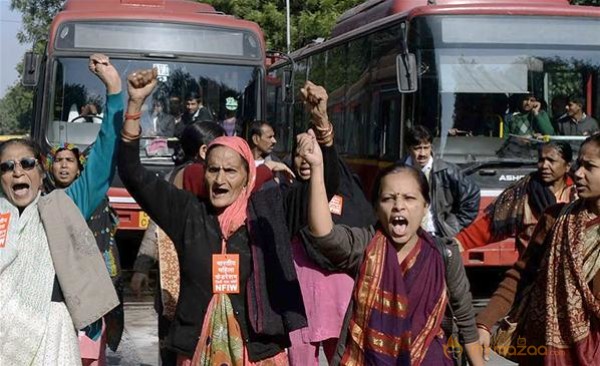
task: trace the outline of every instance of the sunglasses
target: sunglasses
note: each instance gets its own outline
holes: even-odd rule
[[[3,173],[14,171],[18,164],[22,169],[27,171],[33,169],[37,165],[38,161],[33,157],[28,157],[26,158],[22,158],[20,161],[10,160],[0,163],[0,172]]]

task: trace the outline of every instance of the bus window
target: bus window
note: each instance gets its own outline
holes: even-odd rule
[[[208,109],[215,123],[231,116],[236,118],[241,127],[255,119],[257,111],[254,105],[259,85],[256,81],[260,74],[256,67],[248,66],[205,64],[192,64],[177,62],[164,62],[110,59],[121,75],[123,86],[126,87],[126,77],[131,71],[155,67],[159,69],[159,82],[152,96],[143,107],[141,120],[142,136],[146,141],[144,148],[152,144],[151,140],[155,137],[173,137],[185,111],[185,98],[194,91],[201,96],[201,101]],[[87,58],[71,58],[63,57],[56,60],[53,86],[55,90],[50,110],[50,122],[46,132],[48,142],[52,144],[67,142],[84,145],[94,142],[102,121],[102,108],[105,102],[105,89],[99,80],[89,72]],[[170,157],[172,151],[161,151],[161,156]],[[146,148],[144,154],[148,156],[155,154]],[[163,129],[163,124],[171,124],[170,129]],[[233,104],[231,99],[227,110],[227,98],[233,98]]]
[[[347,89],[346,80],[346,68],[351,61],[347,61],[346,56],[346,45],[341,45],[327,51],[327,68],[324,86],[328,93],[328,109],[329,117],[336,130],[336,135],[343,136],[344,124],[345,117],[344,116],[345,111],[344,98]]]
[[[369,63],[370,49],[367,41],[367,37],[363,37],[348,43],[348,55],[346,67],[346,83],[347,87],[345,97],[345,113],[346,117],[344,123],[343,139],[340,144],[345,152],[355,155],[363,156],[365,148],[363,135],[366,131],[366,126],[368,125],[370,101],[370,89],[368,85],[369,77]]]
[[[308,75],[308,79],[312,82],[318,85],[325,85],[325,75],[328,71],[326,67],[326,58],[324,53],[320,53],[312,56],[308,60],[309,64]]]
[[[293,108],[293,117],[294,135],[298,134],[305,131],[308,126],[307,114],[306,114],[304,105],[300,99],[301,98],[295,98],[295,102]],[[306,60],[302,60],[295,63],[294,78],[294,92],[296,96],[300,95],[300,90],[304,85],[307,79],[306,75],[307,73],[307,64]]]
[[[541,20],[533,17],[514,17],[510,19],[497,16],[476,17],[460,16],[451,17],[434,16],[415,19],[412,37],[416,37],[413,43],[422,47],[415,50],[420,67],[419,86],[415,108],[415,122],[429,127],[437,136],[435,143],[436,153],[448,160],[459,164],[505,158],[503,144],[508,140],[530,138],[537,134],[563,134],[565,130],[560,127],[565,113],[565,99],[572,94],[584,96],[587,103],[586,113],[597,119],[597,105],[591,96],[598,96],[597,76],[600,71],[600,55],[587,44],[557,42],[562,36],[556,28],[568,27],[567,23],[582,24],[582,31],[595,29],[594,22],[580,19]],[[521,34],[535,25],[539,40],[533,45],[528,39],[522,39]],[[502,29],[488,42],[478,42],[490,29]],[[540,111],[534,115],[528,111],[528,104],[535,105],[540,104]],[[593,47],[597,46],[593,38],[586,36],[578,42],[594,42]],[[580,141],[583,136],[573,136],[572,141]],[[525,117],[530,124],[521,128]],[[512,158],[523,160],[524,157],[516,156]],[[548,127],[540,132],[542,125]]]
[[[386,160],[392,160],[392,161],[400,159],[400,140],[393,136],[400,136],[400,132],[401,124],[399,123],[400,119],[400,98],[397,91],[390,91],[382,95],[379,109],[381,114],[380,117],[381,125],[385,132],[385,155]]]
[[[371,146],[377,146],[379,151],[381,145],[385,149],[382,153],[386,160],[397,160],[400,156],[400,134],[402,123],[400,118],[401,98],[396,86],[396,56],[400,51],[400,32],[398,26],[394,26],[375,33],[369,36],[371,51],[369,63],[370,67],[370,83],[373,88],[370,94],[378,94],[380,102],[378,108],[380,114],[379,119],[371,122],[368,129],[371,135],[369,140]],[[383,135],[383,145],[377,135]]]

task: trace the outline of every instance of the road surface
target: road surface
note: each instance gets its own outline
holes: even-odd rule
[[[123,339],[116,353],[109,351],[107,355],[108,365],[115,366],[158,366],[158,349],[157,326],[157,318],[151,303],[126,303],[125,308],[125,330]],[[516,364],[506,360],[495,354],[491,361],[486,364],[489,366],[511,366]],[[320,365],[328,365],[322,353],[320,359]]]

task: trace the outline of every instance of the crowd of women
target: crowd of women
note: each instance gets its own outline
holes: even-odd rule
[[[334,128],[327,117],[327,92],[309,81],[301,91],[313,124],[308,131],[297,136],[289,168],[278,164],[257,167],[247,142],[239,137],[227,137],[218,126],[202,123],[188,127],[181,138],[189,161],[163,181],[140,163],[141,109],[156,86],[156,70],[138,70],[127,77],[128,102],[125,107],[120,76],[105,55],[91,55],[89,68],[107,86],[106,116],[96,142],[87,154],[70,144],[55,147],[45,158],[31,140],[16,139],[0,144],[0,310],[0,365],[105,365],[105,346],[116,350],[123,330],[122,289],[118,256],[113,235],[117,223],[105,196],[117,166],[125,187],[154,222],[162,291],[156,295],[163,365],[317,365],[320,346],[331,365],[454,365],[465,359],[472,365],[483,365],[491,347],[526,345],[536,352],[502,354],[526,365],[592,365],[600,362],[600,218],[600,134],[589,137],[580,148],[576,169],[571,169],[572,152],[569,144],[545,143],[539,150],[538,170],[503,192],[479,218],[453,238],[436,237],[421,229],[431,201],[428,178],[420,169],[397,162],[379,173],[370,206],[356,179],[334,150]],[[476,318],[460,251],[511,237],[516,237],[521,255],[485,309]],[[296,177],[292,184],[272,184],[273,171],[286,171]]]

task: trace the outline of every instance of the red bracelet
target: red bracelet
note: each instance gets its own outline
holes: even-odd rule
[[[141,112],[133,113],[134,114],[125,113],[125,120],[137,120],[141,118],[142,112],[140,111]]]
[[[477,323],[476,325],[478,329],[482,329],[486,331],[491,334],[490,328],[486,326],[487,325],[481,323]]]

